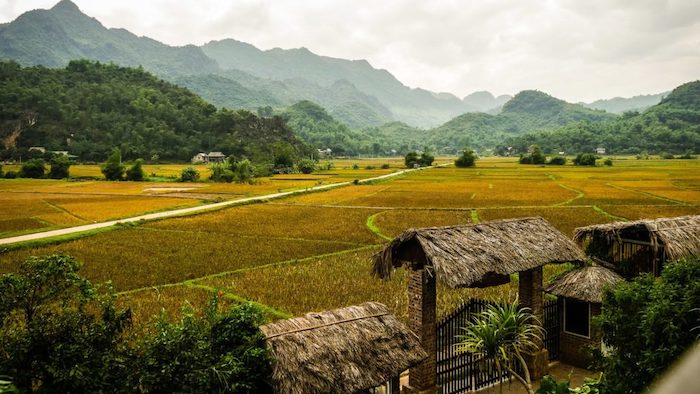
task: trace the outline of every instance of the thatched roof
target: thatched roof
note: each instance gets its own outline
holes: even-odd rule
[[[572,298],[593,303],[602,303],[603,294],[605,289],[614,285],[623,280],[621,276],[615,272],[607,268],[596,265],[577,268],[565,274],[547,287],[544,291],[558,296]]]
[[[676,260],[688,256],[700,254],[700,215],[684,216],[672,218],[646,219],[629,222],[618,222],[582,227],[575,230],[574,240],[582,244],[587,241],[602,239],[609,245],[620,239],[634,236],[634,234],[647,233],[649,242],[653,245],[662,245],[665,249],[666,255],[669,260]]]
[[[275,360],[272,379],[276,393],[287,394],[316,393],[351,393],[380,385],[426,358],[427,354],[420,345],[417,336],[389,312],[388,308],[380,303],[369,302],[355,306],[317,313],[311,313],[301,317],[274,322],[260,327]]]
[[[541,217],[524,218],[493,221],[480,224],[416,229],[409,229],[396,238],[383,250],[373,257],[373,273],[380,278],[387,278],[393,269],[405,264],[419,266],[430,266],[439,280],[452,287],[471,287],[480,286],[489,281],[507,283],[508,275],[538,267],[549,263],[580,262],[585,260],[585,255],[574,243]]]

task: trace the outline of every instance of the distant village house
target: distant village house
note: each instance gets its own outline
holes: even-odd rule
[[[190,161],[194,164],[207,164],[212,163],[223,162],[227,157],[221,152],[211,152],[207,154],[202,152],[200,152],[194,156]]]
[[[330,158],[332,155],[332,150],[329,148],[325,148],[327,149],[317,149],[318,154],[319,158]]]
[[[606,154],[606,149],[603,147],[600,147],[596,148],[596,153],[600,155],[605,154]]]

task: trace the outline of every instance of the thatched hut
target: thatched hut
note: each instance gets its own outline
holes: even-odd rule
[[[542,320],[543,311],[542,288],[542,266],[550,263],[579,262],[585,260],[585,255],[574,243],[541,217],[524,218],[493,221],[476,224],[406,230],[381,251],[373,257],[373,274],[381,278],[388,278],[393,269],[403,266],[409,267],[409,327],[419,335],[424,349],[428,352],[429,358],[410,372],[410,385],[419,390],[432,388],[436,383],[436,278],[451,287],[481,287],[507,283],[512,273],[519,273],[519,296],[522,304],[531,308],[534,314]],[[539,370],[546,369],[546,350],[535,371],[531,371],[536,377]]]
[[[261,327],[268,346],[274,358],[272,381],[276,393],[285,394],[320,393],[356,393],[378,386],[398,376],[405,370],[426,358],[427,354],[421,347],[417,337],[382,304],[369,302],[358,305],[317,313],[311,313],[301,317],[274,322]]]
[[[602,333],[591,326],[592,318],[600,314],[605,290],[624,280],[621,276],[612,270],[602,266],[594,265],[577,268],[565,274],[549,285],[544,291],[558,296],[558,306],[560,313],[559,355],[561,360],[572,365],[587,368],[592,360],[588,348],[592,346],[601,347]]]
[[[617,271],[628,277],[632,277],[644,272],[650,272],[658,276],[666,261],[673,261],[688,256],[700,254],[700,215],[670,218],[648,219],[626,222],[617,222],[577,228],[573,239],[584,247],[588,254],[614,264]]]

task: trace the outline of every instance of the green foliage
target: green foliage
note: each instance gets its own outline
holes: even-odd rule
[[[71,164],[70,159],[65,155],[53,155],[49,162],[50,166],[48,177],[52,179],[63,179],[69,177],[69,171]]]
[[[663,159],[675,159],[675,156],[673,154],[666,152],[662,152],[658,155]]]
[[[17,273],[5,274],[0,279],[0,346],[0,374],[12,376],[15,384],[21,391],[76,392],[118,391],[121,386],[119,379],[127,372],[118,354],[118,349],[123,343],[123,333],[130,323],[130,310],[118,310],[114,305],[115,293],[108,287],[105,293],[77,274],[80,264],[68,256],[54,255],[43,257],[31,257],[22,264]]]
[[[235,161],[230,158],[227,162],[231,171],[234,175],[234,180],[238,183],[252,183],[255,175],[254,168],[252,164],[249,160],[245,159],[239,161]]]
[[[434,156],[426,146],[423,151],[420,155],[415,151],[411,151],[406,154],[404,160],[406,168],[412,168],[416,166],[431,166],[434,160]]]
[[[223,392],[244,394],[270,392],[266,382],[270,374],[270,360],[259,325],[264,323],[263,311],[249,303],[237,305],[222,314],[218,307],[218,297],[213,298],[203,317],[197,317],[191,307],[184,308],[182,320],[171,324],[162,313],[155,327],[146,329],[140,337],[128,331],[131,321],[130,311],[115,308],[116,295],[110,287],[96,287],[78,274],[80,264],[68,256],[53,255],[42,257],[31,257],[22,264],[18,272],[0,276],[0,385],[0,389],[10,391],[12,386],[3,378],[10,375],[13,384],[23,392]]]
[[[43,178],[46,172],[45,163],[43,159],[32,159],[23,163],[19,172],[19,176],[25,178]]]
[[[0,377],[0,394],[19,394],[19,391],[9,378],[1,376]]]
[[[416,151],[411,151],[406,154],[404,159],[405,165],[408,168],[413,168],[420,165],[420,158]]]
[[[558,383],[551,375],[545,375],[540,382],[540,386],[536,392],[536,394],[599,394],[603,392],[600,381],[588,378],[585,378],[584,382],[580,387],[572,388],[570,387],[570,383],[567,379]]]
[[[528,392],[532,393],[531,383],[528,368],[521,354],[536,349],[543,336],[543,329],[537,322],[535,316],[526,308],[520,308],[516,302],[504,305],[488,305],[485,311],[467,326],[463,328],[463,334],[458,336],[460,340],[457,351],[473,353],[475,357],[483,357],[493,360],[498,370],[506,369],[523,384]],[[515,371],[516,364],[524,370],[524,378]]]
[[[475,166],[475,162],[477,158],[475,152],[470,149],[464,149],[461,156],[458,157],[455,161],[455,166],[462,168],[473,167]]]
[[[195,182],[200,179],[200,174],[198,170],[196,168],[192,167],[185,167],[181,172],[180,181],[185,182]]]
[[[390,164],[389,163],[385,163],[381,165],[381,169],[388,169],[390,168]]]
[[[314,171],[316,167],[316,163],[314,160],[308,159],[302,159],[302,160],[298,162],[297,166],[300,172],[304,174],[310,174]]]
[[[546,159],[539,146],[537,145],[532,145],[531,147],[532,153],[525,155],[521,155],[519,161],[520,164],[545,164]]]
[[[121,162],[121,151],[117,148],[113,148],[112,152],[105,163],[101,167],[101,171],[107,180],[112,181],[119,181],[123,179],[125,171],[125,166]]]
[[[594,154],[590,153],[579,153],[574,159],[573,161],[576,166],[595,166],[597,158]]]
[[[264,344],[264,338],[258,327],[264,320],[262,312],[251,304],[242,304],[223,314],[218,311],[218,299],[214,298],[202,318],[196,317],[192,308],[187,307],[183,309],[183,317],[178,323],[170,323],[163,314],[156,325],[154,335],[147,336],[138,346],[132,368],[137,372],[129,375],[126,386],[137,388],[146,392],[201,392],[262,393],[271,391],[265,382],[270,373],[270,360]]]
[[[5,179],[13,179],[17,178],[18,174],[16,172],[12,171],[9,171],[5,173],[4,176]]]
[[[694,343],[698,334],[691,331],[700,324],[700,312],[697,308],[700,303],[700,259],[694,258],[666,264],[658,281],[648,273],[629,282],[623,282],[604,295],[602,314],[599,318],[600,329],[605,333],[603,340],[611,349],[606,356],[599,355],[600,360],[597,366],[602,369],[606,393],[642,393],[646,387]]]
[[[560,156],[555,156],[551,158],[550,159],[547,164],[552,165],[565,165],[567,161],[566,157]]]
[[[425,148],[419,159],[419,164],[422,166],[430,166],[433,164],[434,160],[434,156],[431,151],[427,148]]]
[[[2,164],[0,164],[0,178],[4,177],[4,174]]]
[[[209,179],[215,182],[226,182],[231,183],[234,179],[234,173],[230,169],[226,163],[215,162],[210,164],[210,175]]]
[[[144,171],[142,167],[143,163],[143,159],[138,158],[140,159],[136,159],[132,166],[126,170],[126,180],[131,181],[145,181],[145,175]]]
[[[603,164],[608,167],[613,166],[613,160],[610,158],[608,158],[604,160]]]

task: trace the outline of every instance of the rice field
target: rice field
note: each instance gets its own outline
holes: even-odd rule
[[[203,307],[211,296],[223,297],[227,302],[254,301],[264,306],[272,319],[373,300],[385,303],[401,317],[406,317],[406,276],[401,269],[388,281],[381,281],[369,276],[370,256],[407,228],[453,225],[516,217],[542,216],[568,237],[576,227],[619,220],[700,214],[700,160],[615,160],[613,167],[578,168],[571,166],[521,166],[512,159],[479,159],[476,168],[460,169],[450,167],[425,170],[374,183],[355,185],[191,216],[157,221],[57,244],[0,252],[0,272],[12,271],[25,256],[61,252],[70,254],[84,262],[83,274],[95,282],[111,280],[125,303],[131,304],[139,322],[163,311],[175,317],[184,302]],[[392,172],[402,168],[402,160],[334,161],[334,168],[309,175],[289,174],[262,179],[255,185],[106,182],[88,182],[0,180],[0,234],[75,225],[108,217],[169,208],[175,204],[199,204],[201,200],[226,199],[287,190],[302,189],[320,184],[350,181]],[[440,315],[472,296],[491,299],[512,299],[517,292],[517,282],[486,289],[450,289],[440,286],[438,301]],[[547,278],[563,269],[560,265],[545,268]],[[164,164],[155,172],[178,171]]]

